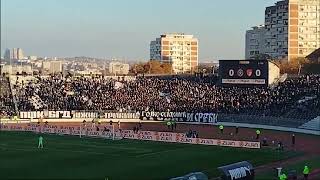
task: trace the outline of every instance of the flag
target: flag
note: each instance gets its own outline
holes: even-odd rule
[[[115,82],[114,89],[118,89],[123,88],[123,83],[119,82]]]
[[[167,103],[170,103],[171,101],[172,100],[168,97],[166,97]]]

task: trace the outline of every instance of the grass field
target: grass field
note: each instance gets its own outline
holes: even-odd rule
[[[261,149],[257,150],[211,146],[167,143],[132,140],[121,140],[115,141],[102,139],[86,138],[82,138],[70,136],[44,135],[45,149],[37,149],[37,134],[24,132],[6,132],[0,131],[0,179],[63,179],[89,179],[128,180],[132,179],[147,180],[168,179],[172,177],[181,176],[191,172],[200,171],[204,172],[210,177],[215,177],[219,175],[217,169],[220,166],[244,160],[247,160],[255,166],[263,164],[283,158],[287,158],[293,154],[289,153],[279,153],[269,149]]]

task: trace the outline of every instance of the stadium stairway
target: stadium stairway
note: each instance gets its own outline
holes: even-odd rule
[[[299,126],[299,128],[313,130],[320,131],[320,116],[319,116],[315,118],[303,124],[304,125]]]
[[[13,77],[9,76],[8,79],[8,83],[10,88],[10,92],[12,95],[14,106],[16,114],[17,112],[18,114],[18,105],[16,97],[16,92],[14,88],[13,87],[12,81]]]

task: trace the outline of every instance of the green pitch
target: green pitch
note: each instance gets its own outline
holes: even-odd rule
[[[128,180],[132,179],[137,180],[147,180],[168,179],[172,177],[181,176],[191,172],[200,171],[204,172],[210,177],[215,177],[219,175],[216,167],[244,160],[248,160],[255,166],[277,160],[280,158],[287,158],[288,153],[281,153],[268,149],[262,149],[256,150],[199,145],[178,144],[132,140],[121,140],[115,141],[102,139],[88,138],[81,138],[74,136],[43,135],[44,139],[44,149],[38,149],[38,135],[33,133],[17,132],[0,132],[0,179],[63,179],[89,179]]]

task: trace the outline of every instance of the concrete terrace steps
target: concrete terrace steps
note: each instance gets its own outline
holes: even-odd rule
[[[305,123],[300,126],[299,127],[299,128],[304,129],[315,130],[320,131],[320,116],[317,117]]]

